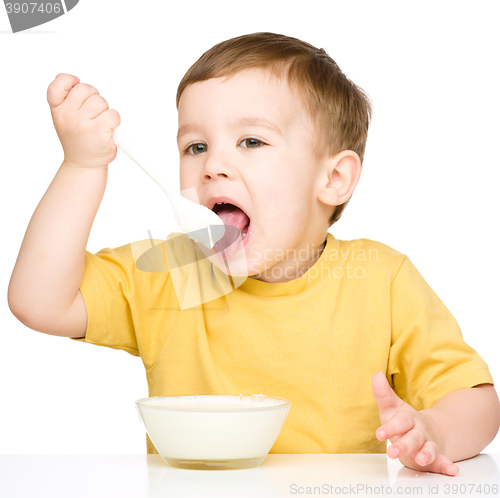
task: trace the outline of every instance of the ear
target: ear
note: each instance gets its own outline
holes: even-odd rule
[[[318,200],[329,206],[338,206],[349,200],[359,180],[361,173],[361,162],[357,153],[350,150],[344,150],[332,157],[324,160],[322,174],[320,175],[321,179],[318,190]]]

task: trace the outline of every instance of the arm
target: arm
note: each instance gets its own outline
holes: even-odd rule
[[[490,384],[481,384],[471,388],[459,389],[451,392],[439,399],[431,408],[419,411],[421,414],[427,416],[437,427],[443,438],[443,452],[450,460],[455,462],[475,456],[487,446],[495,438],[500,426],[500,403],[495,388]]]
[[[108,108],[107,103],[91,85],[81,84],[76,77],[61,73],[49,86],[47,96],[56,130],[64,150],[64,160],[30,220],[11,278],[8,291],[8,303],[13,314],[28,327],[48,334],[73,337],[85,336],[87,320],[86,310],[79,288],[83,277],[86,246],[91,228],[106,187],[108,165],[116,156],[116,148],[112,139],[112,130],[121,122],[118,113]]]

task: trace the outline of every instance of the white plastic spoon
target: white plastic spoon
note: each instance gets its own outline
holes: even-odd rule
[[[189,235],[192,239],[205,245],[212,249],[215,243],[223,237],[225,232],[224,223],[217,214],[206,207],[196,203],[184,197],[172,189],[160,174],[143,159],[134,149],[129,142],[116,127],[113,132],[113,138],[115,145],[131,159],[159,185],[162,190],[166,193],[172,207],[174,215],[179,225],[183,232]],[[211,230],[209,226],[219,225],[216,230]],[[208,234],[209,240],[206,239]]]

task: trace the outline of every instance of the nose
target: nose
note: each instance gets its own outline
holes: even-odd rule
[[[201,177],[203,181],[213,180],[219,178],[231,178],[234,173],[234,168],[230,164],[229,158],[224,153],[209,149],[206,153],[203,168],[201,172]]]

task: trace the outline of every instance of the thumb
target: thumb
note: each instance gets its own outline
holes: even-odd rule
[[[397,408],[401,405],[402,401],[394,392],[391,388],[385,376],[382,372],[376,372],[372,378],[372,389],[375,399],[380,410],[385,410],[393,408]]]

